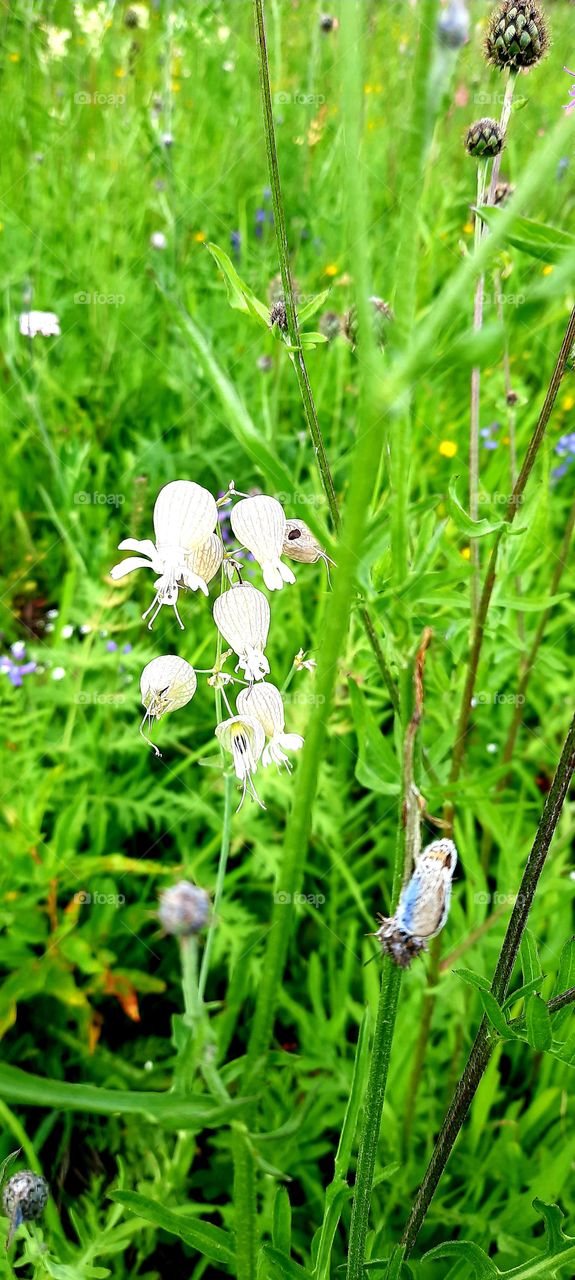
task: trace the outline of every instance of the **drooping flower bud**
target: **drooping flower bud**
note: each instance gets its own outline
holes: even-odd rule
[[[278,500],[261,494],[243,499],[233,507],[230,517],[231,526],[237,538],[252,554],[261,566],[265,585],[271,590],[280,590],[285,582],[294,584],[295,578],[290,568],[282,563],[281,556],[285,538],[286,520],[284,511]]]
[[[216,728],[215,733],[223,748],[231,753],[237,778],[242,782],[242,794],[237,811],[241,808],[248,789],[252,798],[261,808],[265,808],[256,791],[253,778],[265,744],[265,732],[259,720],[247,715],[238,715],[220,723]]]
[[[286,531],[283,545],[282,554],[287,556],[298,562],[315,564],[321,558],[327,566],[329,578],[329,565],[334,563],[327,554],[304,521],[297,519],[286,520]]]
[[[47,1203],[49,1191],[48,1183],[43,1177],[29,1170],[25,1170],[13,1175],[6,1184],[3,1191],[3,1206],[5,1214],[10,1223],[7,1247],[11,1244],[15,1232],[22,1222],[40,1220]]]
[[[283,700],[280,692],[275,685],[264,681],[246,689],[242,689],[238,695],[236,703],[239,712],[259,721],[266,735],[271,740],[263,751],[262,762],[265,768],[273,762],[279,766],[283,764],[291,772],[291,765],[288,758],[283,750],[300,750],[303,746],[304,740],[299,734],[285,734],[285,716]]]
[[[143,730],[146,723],[151,724],[152,719],[159,719],[166,713],[182,707],[188,703],[194,695],[197,687],[197,678],[193,667],[185,660],[176,655],[165,655],[153,659],[143,670],[140,681],[141,699],[146,710],[140,728],[140,733],[153,748],[157,757],[161,754],[158,749],[146,736]]]
[[[499,154],[502,148],[504,139],[500,124],[493,118],[484,118],[473,123],[469,128],[466,138],[466,148],[469,155],[476,158],[489,158]]]
[[[489,63],[500,68],[509,67],[515,69],[529,68],[539,62],[548,48],[548,35],[546,19],[540,5],[531,0],[505,0],[495,10],[491,16],[485,42],[485,55]]]
[[[368,299],[372,309],[374,333],[378,345],[383,348],[386,344],[389,336],[389,326],[394,322],[394,314],[389,304],[378,297],[373,296]],[[358,329],[357,308],[354,304],[344,316],[343,325],[344,334],[353,347],[357,345]]]
[[[213,611],[214,620],[219,631],[238,657],[237,669],[244,670],[247,678],[250,682],[261,679],[270,669],[264,651],[267,640],[270,622],[270,608],[266,596],[249,584],[245,583],[230,588],[215,600]]]
[[[182,881],[160,892],[158,915],[165,932],[179,936],[188,936],[200,932],[208,922],[211,904],[209,895],[206,890],[200,888],[187,881]]]

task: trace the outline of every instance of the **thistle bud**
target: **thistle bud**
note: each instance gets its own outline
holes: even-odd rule
[[[492,13],[485,41],[485,55],[489,63],[500,68],[509,67],[515,69],[529,68],[539,62],[548,48],[548,34],[546,21],[542,9],[534,0],[506,0]]]
[[[208,892],[186,881],[181,882],[161,892],[158,914],[162,926],[166,933],[182,936],[188,936],[200,932],[208,922],[211,904]]]
[[[466,138],[466,148],[469,155],[478,158],[488,158],[496,156],[501,151],[503,144],[503,135],[500,125],[496,120],[489,118],[484,118],[470,125]]]
[[[40,1219],[44,1211],[48,1199],[49,1189],[47,1181],[41,1176],[29,1170],[25,1170],[13,1175],[5,1185],[3,1193],[3,1206],[5,1215],[10,1220],[10,1226],[7,1247],[9,1246],[16,1231],[23,1221],[32,1221]]]
[[[494,195],[494,205],[499,206],[504,206],[511,197],[515,190],[515,185],[505,181],[501,181],[496,184]]]
[[[287,316],[285,302],[281,299],[273,304],[270,310],[270,325],[272,328],[277,324],[281,332],[287,332],[288,328]]]
[[[375,337],[379,346],[383,348],[387,342],[389,326],[394,321],[394,314],[389,304],[378,297],[373,296],[369,298],[373,314],[373,324]],[[356,306],[352,306],[344,317],[343,330],[346,337],[353,347],[357,345],[358,326]]]

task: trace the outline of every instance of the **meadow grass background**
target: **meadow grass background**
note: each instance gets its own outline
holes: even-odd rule
[[[264,148],[251,5],[240,3],[150,6],[148,28],[127,29],[125,4],[99,5],[96,34],[69,4],[34,5],[20,0],[0,9],[3,131],[0,251],[2,298],[2,646],[21,640],[39,667],[17,688],[1,677],[3,762],[0,810],[3,825],[1,1029],[5,1064],[49,1079],[129,1091],[170,1089],[175,1057],[171,1023],[183,1009],[177,943],[161,936],[155,914],[159,889],[184,876],[213,891],[222,823],[223,783],[213,731],[213,695],[204,682],[190,706],[163,721],[156,736],[164,756],[157,761],[138,738],[140,669],[156,654],[176,651],[200,668],[212,665],[215,641],[209,610],[194,598],[183,602],[184,634],[165,610],[150,634],[140,619],[152,596],[149,574],[113,584],[107,575],[122,537],[150,537],[154,496],[169,479],[192,478],[217,494],[229,485],[276,494],[334,547],[295,381],[283,346],[228,305],[225,284],[205,244],[218,242],[262,299],[278,269]],[[427,961],[414,965],[403,982],[372,1210],[371,1256],[397,1238],[482,1011],[479,996],[452,971],[459,964],[489,978],[570,715],[573,643],[572,562],[565,571],[528,690],[519,741],[506,786],[496,793],[521,661],[543,611],[573,497],[573,469],[554,481],[558,438],[574,429],[575,377],[567,376],[518,520],[525,532],[507,542],[478,675],[478,701],[455,809],[460,858],[428,1048],[414,1110],[409,1080],[425,1001]],[[340,667],[307,858],[297,921],[275,1024],[272,1062],[263,1083],[258,1154],[262,1231],[269,1238],[277,1181],[288,1177],[293,1258],[308,1266],[350,1089],[357,1036],[364,1008],[377,1002],[379,959],[365,968],[375,914],[388,911],[399,792],[400,750],[389,699],[355,615]],[[185,1128],[150,1114],[76,1112],[44,1091],[18,1098],[10,1072],[0,1079],[1,1159],[20,1146],[25,1167],[41,1167],[54,1192],[44,1234],[67,1277],[230,1274],[187,1243],[110,1202],[118,1186],[233,1231],[229,1118]],[[471,328],[471,292],[450,319],[450,338],[415,380],[409,528],[411,574],[401,590],[391,589],[390,492],[386,445],[358,573],[393,671],[408,672],[424,626],[435,629],[427,664],[421,785],[431,814],[441,813],[468,650],[470,541],[450,515],[448,483],[466,506],[470,361],[448,341]],[[534,1252],[534,1196],[560,1203],[573,1224],[573,1106],[568,1063],[505,1041],[492,1061],[422,1233],[422,1247],[459,1234],[495,1251],[500,1267],[516,1266]],[[320,33],[320,5],[276,0],[267,13],[278,146],[294,275],[305,298],[331,287],[325,308],[342,314],[353,300],[354,263],[343,228],[346,184],[340,32]],[[217,1060],[232,1091],[250,1027],[293,779],[264,776],[265,813],[247,804],[233,820],[231,855],[207,990]],[[499,112],[500,78],[480,57],[480,30],[489,6],[472,5],[473,29],[437,117],[420,205],[418,312],[423,317],[472,246],[475,169],[461,142],[469,122]],[[361,16],[367,30],[361,161],[368,184],[372,292],[388,299],[402,210],[398,197],[416,16],[410,5],[364,2]],[[573,285],[560,264],[507,248],[501,261],[520,460],[536,420],[573,302]],[[515,183],[563,112],[575,57],[575,9],[550,4],[551,53],[519,86],[501,173]],[[356,430],[358,375],[354,351],[340,338],[308,353],[308,368],[339,499],[344,500]],[[268,656],[280,685],[300,648],[320,662],[326,577],[320,566],[296,566],[297,584],[274,597]],[[566,807],[530,921],[549,995],[571,930],[573,805]],[[496,521],[510,492],[509,440],[499,331],[483,363],[481,422],[498,448],[481,450],[480,516]],[[570,229],[575,200],[573,141],[525,216]],[[179,308],[189,313],[256,428],[255,445],[191,346]],[[18,333],[18,315],[30,301],[60,316],[61,338],[27,340]],[[315,700],[313,673],[292,674],[287,729],[303,733]],[[64,58],[50,57],[45,24],[71,30]],[[334,1243],[332,1270],[345,1262],[348,1201]],[[415,1262],[416,1276],[468,1274],[429,1263]],[[292,480],[282,490],[267,464],[271,452]],[[155,231],[166,235],[165,250],[150,247]],[[36,1260],[17,1274],[45,1275]],[[493,843],[482,866],[484,831]]]

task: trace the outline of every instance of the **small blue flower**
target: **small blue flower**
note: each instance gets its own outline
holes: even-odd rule
[[[23,659],[25,656],[25,646],[23,642],[16,642],[11,647],[12,657],[5,655],[0,658],[0,674],[6,674],[13,687],[21,687],[23,682],[23,677],[36,671],[38,664],[34,661],[17,661],[14,659]]]

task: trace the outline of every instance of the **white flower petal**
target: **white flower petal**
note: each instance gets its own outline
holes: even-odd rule
[[[158,551],[163,555],[175,548],[190,549],[206,541],[216,526],[218,515],[218,509],[214,498],[206,489],[193,482],[181,480],[171,482],[162,488],[157,498],[154,509],[154,526]]]
[[[206,583],[210,582],[219,570],[222,563],[224,551],[222,540],[216,533],[212,533],[209,538],[188,552],[185,557],[186,567]]]
[[[110,571],[110,575],[114,580],[118,580],[124,577],[128,574],[142,567],[151,568],[155,568],[151,561],[142,557],[130,557],[114,566]]]
[[[270,608],[266,597],[249,584],[243,584],[231,588],[218,597],[214,603],[213,614],[217,628],[239,658],[239,667],[246,670],[247,679],[258,679],[270,669],[264,654],[270,623]]]
[[[264,747],[265,735],[262,727],[257,720],[247,716],[235,716],[221,723],[216,728],[215,733],[223,748],[232,754],[236,775],[243,785],[242,795],[238,809],[242,806],[247,789],[249,789],[251,796],[261,807],[265,808],[258,796],[253,781],[253,776]]]
[[[142,701],[150,717],[159,719],[165,713],[182,707],[190,701],[197,689],[197,678],[194,669],[187,661],[176,655],[165,655],[153,659],[143,670],[140,681]]]
[[[239,692],[236,701],[237,710],[242,714],[246,714],[257,719],[262,726],[267,736],[271,738],[283,731],[285,720],[284,706],[280,691],[271,682],[263,681]]]
[[[136,552],[147,556],[151,559],[157,558],[157,553],[155,545],[151,539],[144,539],[142,540],[130,538],[125,538],[118,546],[118,550],[127,550]]]

